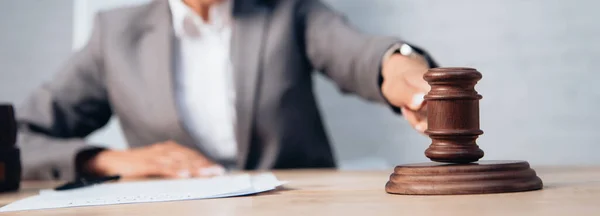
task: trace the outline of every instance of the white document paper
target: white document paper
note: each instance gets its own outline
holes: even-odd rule
[[[280,181],[271,173],[252,175],[247,174],[216,177],[208,179],[155,180],[133,182],[113,183],[101,184],[84,188],[62,191],[46,190],[40,191],[39,195],[34,196],[17,201],[0,208],[0,212],[31,210],[85,206],[109,205],[131,203],[157,202],[198,199],[218,198],[253,194],[272,190],[286,183]]]

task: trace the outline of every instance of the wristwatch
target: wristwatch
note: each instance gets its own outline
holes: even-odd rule
[[[386,59],[392,55],[395,54],[401,54],[401,55],[413,58],[417,58],[421,56],[413,49],[413,47],[406,43],[401,43],[403,44],[394,44],[388,51],[385,56],[386,56]]]
[[[398,53],[400,53],[402,55],[412,57],[416,54],[415,53],[413,49],[410,45],[403,43],[405,44],[400,45],[400,47],[398,49]]]
[[[427,65],[429,65],[426,59],[413,48],[413,47],[406,43],[402,43],[400,44],[396,44],[391,47],[385,55],[385,60],[386,60],[394,54],[400,54],[400,55],[415,59]]]

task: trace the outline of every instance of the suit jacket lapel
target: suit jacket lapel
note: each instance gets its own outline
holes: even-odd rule
[[[152,109],[161,115],[156,117],[166,124],[172,124],[165,128],[171,128],[167,138],[178,142],[189,147],[197,148],[196,144],[190,135],[185,129],[178,112],[174,81],[174,58],[173,46],[175,37],[171,21],[171,15],[167,1],[154,1],[147,18],[143,22],[142,28],[140,32],[139,51],[139,67],[143,74],[143,79],[147,84],[148,96],[159,103],[153,103]]]
[[[257,96],[257,89],[260,84],[261,65],[266,34],[270,12],[267,8],[256,5],[245,5],[243,9],[243,13],[235,14],[231,46],[232,62],[233,62],[236,92],[236,110],[237,120],[236,131],[238,147],[238,154],[237,163],[238,167],[243,168],[247,160],[251,140],[252,126],[254,119],[254,111],[256,106]]]

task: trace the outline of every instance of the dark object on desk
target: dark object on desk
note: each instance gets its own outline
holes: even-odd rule
[[[0,104],[0,192],[5,192],[18,190],[20,186],[21,174],[21,167],[20,152],[16,145],[17,130],[13,106],[9,104]]]
[[[435,68],[430,70],[424,75],[424,79],[431,85],[431,90],[426,96],[428,129],[424,132],[431,138],[432,143],[425,152],[426,156],[435,162],[429,163],[402,165],[396,167],[386,186],[386,192],[394,194],[432,195],[476,194],[527,191],[540,189],[544,186],[541,180],[525,161],[483,161],[477,162],[484,154],[475,141],[483,132],[479,127],[479,100],[482,98],[474,88],[476,84],[482,77],[481,73],[471,68]]]
[[[120,179],[120,176],[116,175],[118,176],[97,177],[93,178],[81,178],[73,182],[70,182],[56,188],[54,189],[57,191],[67,190],[81,188],[103,183],[111,181],[116,181]]]

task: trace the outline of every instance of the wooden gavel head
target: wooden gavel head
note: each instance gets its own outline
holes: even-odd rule
[[[482,97],[474,88],[477,82],[482,78],[482,74],[475,69],[469,68],[435,68],[430,70],[423,76],[431,87],[430,92],[424,97],[427,105],[427,113],[428,129],[424,132],[431,138],[432,142],[428,149],[425,151],[425,155],[433,161],[439,162],[458,163],[468,163],[477,161],[483,157],[484,153],[476,143],[476,139],[484,132],[480,130],[479,117],[479,101]]]

